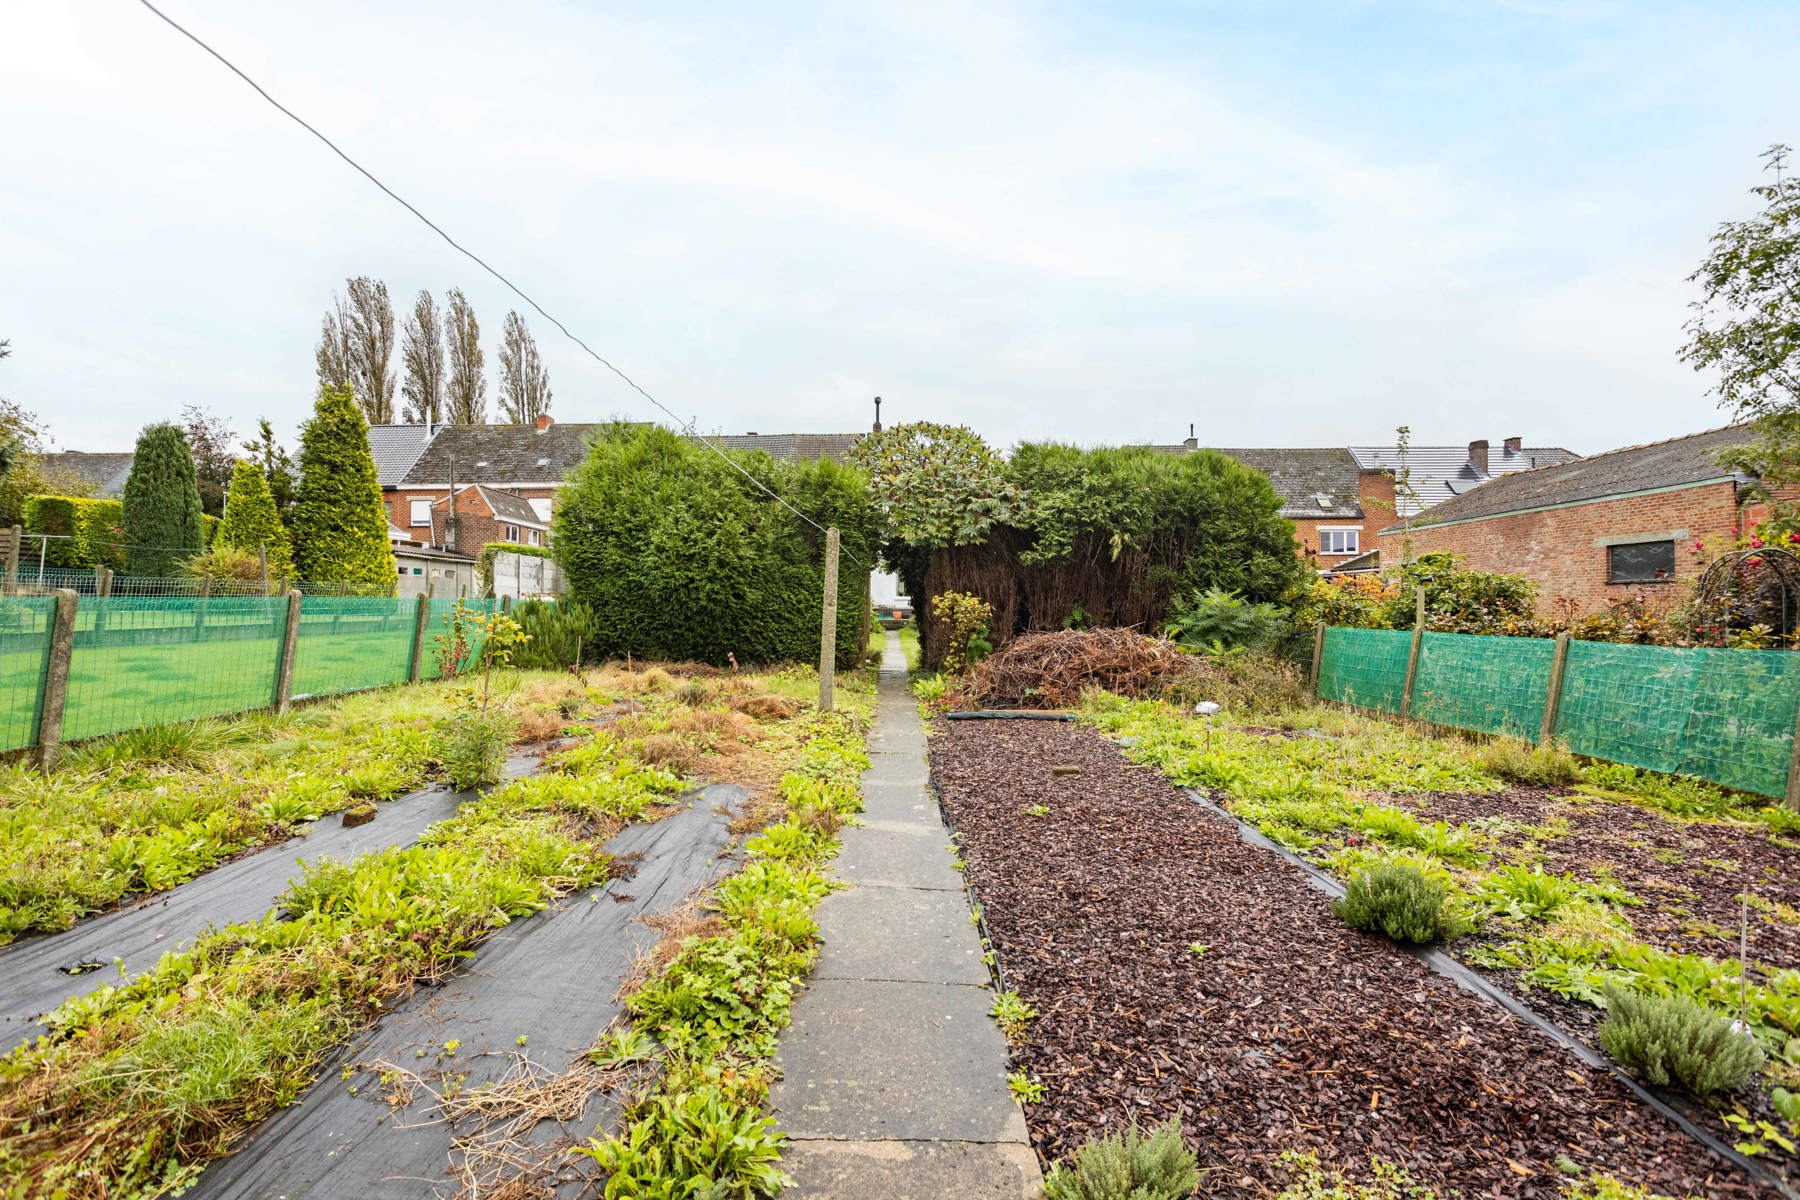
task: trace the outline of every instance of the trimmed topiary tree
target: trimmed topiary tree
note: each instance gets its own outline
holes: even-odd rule
[[[387,532],[389,523],[369,445],[366,423],[350,388],[324,387],[316,403],[314,417],[303,427],[299,465],[301,478],[296,497],[292,529],[294,566],[298,579],[318,583],[346,583],[362,587],[393,588],[396,582],[395,560]]]
[[[145,427],[137,441],[131,470],[124,487],[122,525],[129,573],[144,576],[173,576],[181,563],[204,548],[204,532],[195,465],[184,432],[175,424],[159,423]]]
[[[823,535],[715,454],[657,427],[620,425],[599,431],[587,459],[568,479],[556,515],[552,550],[564,571],[569,599],[591,607],[596,622],[591,651],[598,656],[751,663],[817,660],[820,637]],[[867,565],[873,561],[879,528],[861,472],[829,462],[784,463],[755,452],[731,455],[734,461],[819,525],[839,527],[842,547],[836,645],[840,665],[856,664],[866,648]]]
[[[286,579],[290,573],[292,564],[291,548],[287,531],[280,521],[267,479],[257,465],[247,460],[238,460],[235,465],[227,494],[222,522],[213,540],[214,547],[241,550],[254,556],[260,547],[266,548],[270,579]]]

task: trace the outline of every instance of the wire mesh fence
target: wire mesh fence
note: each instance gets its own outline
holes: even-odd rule
[[[268,708],[279,701],[290,603],[286,596],[86,596],[75,601],[60,740],[70,741],[154,725]],[[329,696],[405,682],[413,676],[415,653],[421,679],[439,676],[434,640],[446,627],[457,600],[301,595],[295,631],[289,693],[292,698]],[[46,689],[52,674],[52,646],[58,603],[54,596],[0,596],[0,752],[27,749],[38,743]],[[483,616],[496,609],[493,600],[460,601],[470,615]],[[426,625],[420,630],[420,604],[425,605]]]
[[[1575,753],[1659,771],[1688,775],[1763,795],[1786,796],[1800,704],[1800,655],[1792,652],[1663,647],[1571,641],[1560,676],[1552,670],[1555,643],[1549,639],[1426,633],[1421,639],[1411,707],[1404,714],[1456,728],[1530,738],[1539,736],[1546,708],[1554,705],[1553,738]],[[1400,631],[1329,628],[1319,662],[1319,697],[1401,715],[1412,635]]]

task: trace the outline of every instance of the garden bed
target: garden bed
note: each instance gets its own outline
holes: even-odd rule
[[[1594,1071],[1544,1037],[1380,940],[1345,929],[1300,872],[1269,852],[1250,847],[1157,773],[1127,764],[1112,745],[1088,729],[1044,723],[943,723],[932,740],[932,767],[1008,985],[1039,1011],[1015,1057],[1045,1093],[1026,1110],[1039,1153],[1055,1160],[1102,1131],[1179,1116],[1208,1174],[1203,1193],[1258,1197],[1291,1182],[1283,1151],[1312,1151],[1366,1178],[1372,1156],[1401,1166],[1423,1185],[1475,1194],[1553,1197],[1572,1179],[1603,1172],[1664,1192],[1728,1196],[1760,1195],[1755,1186],[1645,1106],[1607,1072]]]

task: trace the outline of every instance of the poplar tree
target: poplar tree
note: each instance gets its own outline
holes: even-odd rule
[[[484,372],[484,355],[480,345],[480,329],[471,305],[459,288],[448,292],[448,304],[444,319],[447,356],[446,415],[449,422],[455,424],[480,424],[486,421],[486,382]]]
[[[346,298],[334,299],[334,307],[324,318],[320,342],[316,354],[320,387],[350,387],[370,423],[391,423],[394,418],[396,390],[394,375],[389,369],[394,343],[394,316],[385,283],[365,275],[346,280]]]
[[[439,311],[430,292],[422,289],[417,295],[413,309],[402,328],[402,359],[405,371],[401,389],[404,402],[403,418],[406,422],[436,424],[441,420],[446,381],[442,323]]]
[[[501,412],[506,422],[516,424],[534,424],[541,415],[548,413],[551,401],[551,389],[534,340],[520,314],[514,309],[506,317],[499,356],[500,374],[498,389]]]

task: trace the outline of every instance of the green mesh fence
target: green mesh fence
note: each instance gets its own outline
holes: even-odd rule
[[[112,597],[82,599],[78,605],[62,736],[66,742],[145,726],[245,711],[272,704],[286,605],[285,598]]]
[[[1668,648],[1573,641],[1569,648],[1555,735],[1575,752],[1660,771],[1692,775],[1763,795],[1783,796],[1800,696],[1800,656],[1790,652]]]
[[[1321,698],[1398,714],[1403,691],[1406,666],[1410,651],[1411,633],[1403,631],[1333,628],[1327,630],[1321,661],[1318,693]]]
[[[1410,715],[1429,722],[1476,731],[1534,739],[1540,735],[1555,642],[1542,638],[1516,638],[1427,632],[1423,635]],[[1403,682],[1405,666],[1404,657],[1399,665]]]
[[[47,663],[56,601],[52,598],[0,598],[0,750],[19,750],[36,743],[41,691]]]
[[[408,680],[417,609],[417,600],[306,596],[302,599],[291,692],[295,697],[332,695],[403,682]]]

